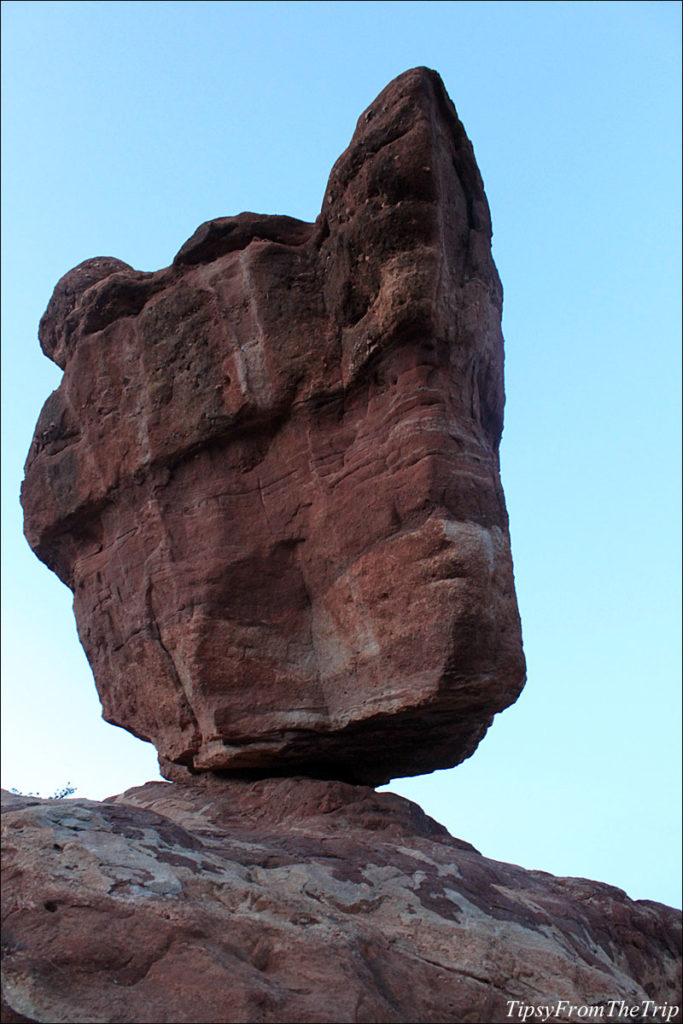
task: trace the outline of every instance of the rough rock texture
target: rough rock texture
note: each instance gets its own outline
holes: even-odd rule
[[[3,819],[5,999],[13,1019],[63,1024],[134,1022],[299,1022],[500,1022],[507,1020],[508,998],[542,1006],[565,999],[574,1005],[596,1005],[622,999],[634,1007],[648,1000],[680,1004],[680,913],[657,903],[631,900],[619,889],[582,879],[555,877],[486,859],[401,797],[343,783],[298,779],[218,781],[192,784],[151,783],[106,802],[11,797]]]
[[[198,771],[309,775],[373,783],[456,764],[472,753],[496,714],[516,699],[524,681],[524,663],[498,457],[503,411],[502,291],[490,252],[490,214],[470,143],[437,74],[418,68],[393,81],[363,115],[350,145],[334,166],[317,222],[245,213],[203,224],[166,269],[146,274],[110,257],[86,261],[60,280],[40,325],[44,352],[64,369],[63,381],[42,411],[28,459],[22,495],[27,538],[37,554],[72,588],[79,634],[95,675],[105,718],[156,744],[170,778],[176,764]]]

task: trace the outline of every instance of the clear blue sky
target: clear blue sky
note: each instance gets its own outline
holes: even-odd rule
[[[3,784],[48,795],[70,780],[82,796],[99,798],[157,776],[153,749],[101,721],[92,678],[77,639],[69,591],[36,560],[22,538],[18,491],[37,414],[61,374],[39,351],[36,327],[58,277],[87,257],[112,254],[145,271],[167,266],[184,240],[206,219],[251,210],[315,219],[332,163],[347,145],[359,114],[391,79],[412,66],[438,69],[474,144],[494,218],[494,254],[505,289],[507,418],[501,454],[528,668],[528,684],[517,705],[500,715],[473,758],[454,770],[391,784],[488,856],[559,874],[583,875],[621,886],[632,896],[680,905],[680,129],[680,5],[673,2],[257,2],[20,2],[2,3],[3,223]]]

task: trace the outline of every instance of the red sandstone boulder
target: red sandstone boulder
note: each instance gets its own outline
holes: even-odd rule
[[[680,1006],[680,912],[650,901],[632,901],[620,889],[583,879],[562,878],[490,860],[457,839],[403,798],[357,786],[306,779],[214,780],[187,785],[152,783],[106,802],[8,797],[3,823],[3,986],[6,1020],[66,1024],[110,1022],[169,1024],[289,1022],[452,1024],[515,1021],[542,1020],[677,1020],[651,1008]]]
[[[315,224],[249,213],[208,222],[182,248],[169,268],[144,274],[113,258],[87,260],[59,281],[40,326],[43,350],[65,370],[62,382],[41,413],[27,461],[22,495],[26,535],[35,552],[72,588],[79,634],[93,670],[106,719],[157,745],[164,770],[307,774],[372,783],[454,765],[472,754],[496,714],[516,699],[524,682],[524,663],[498,454],[503,415],[502,291],[490,252],[490,214],[470,143],[437,74],[418,68],[395,79],[362,115],[351,143],[332,170],[321,213]]]

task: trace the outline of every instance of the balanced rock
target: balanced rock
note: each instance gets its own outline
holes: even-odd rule
[[[650,901],[633,901],[617,888],[583,879],[561,878],[486,859],[402,798],[358,786],[307,779],[221,780],[205,777],[189,785],[153,782],[104,803],[8,796],[3,822],[4,1020],[64,1024],[111,1022],[170,1024],[230,1024],[292,1021],[439,1024],[470,1021],[485,1024],[526,1019],[578,1020],[681,1020],[669,1011],[680,1003],[680,912]],[[654,1006],[668,1008],[669,1015],[651,1013]]]
[[[142,273],[114,258],[89,259],[59,281],[40,326],[41,347],[64,371],[62,383],[43,408],[28,458],[22,494],[27,539],[35,551],[73,590],[79,634],[94,673],[106,719],[157,745],[164,771],[316,775],[372,784],[453,765],[472,754],[496,714],[516,699],[524,682],[524,662],[498,456],[503,417],[502,289],[491,257],[491,218],[471,145],[436,72],[416,68],[393,81],[361,117],[349,147],[334,165],[317,222],[245,213],[208,222],[182,247],[170,268]]]

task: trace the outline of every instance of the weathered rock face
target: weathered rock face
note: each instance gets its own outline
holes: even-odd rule
[[[603,1006],[606,1015],[607,1005],[680,1004],[680,913],[655,902],[632,901],[619,889],[582,879],[560,878],[485,859],[401,797],[339,783],[302,779],[211,781],[189,785],[152,783],[106,802],[9,797],[3,828],[4,870],[3,909],[7,1019],[70,1024],[122,1021],[135,1022],[318,1022],[486,1022],[509,1020],[509,999],[532,1005]],[[578,1019],[561,1011],[553,1019]]]
[[[164,271],[143,274],[110,257],[86,261],[59,281],[40,326],[42,349],[64,369],[63,382],[43,408],[26,466],[22,498],[27,538],[37,554],[72,588],[80,637],[93,669],[105,718],[156,744],[165,768],[312,775],[373,783],[454,765],[472,753],[496,714],[516,699],[524,682],[524,663],[498,457],[503,411],[502,291],[490,252],[491,219],[471,145],[437,74],[418,68],[396,79],[363,114],[350,146],[334,166],[316,224],[248,213],[203,224]]]

